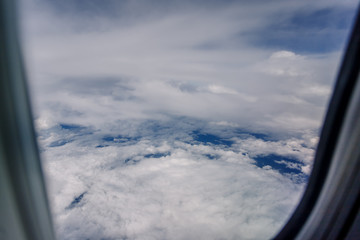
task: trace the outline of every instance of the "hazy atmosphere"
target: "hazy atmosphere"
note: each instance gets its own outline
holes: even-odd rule
[[[279,231],[298,203],[308,180],[323,120],[357,5],[357,1],[320,0],[316,1],[261,0],[257,1],[186,1],[48,0],[20,1],[22,40],[36,127],[56,233],[59,239],[269,239]]]

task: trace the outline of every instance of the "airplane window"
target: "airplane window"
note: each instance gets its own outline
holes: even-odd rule
[[[151,1],[75,0],[71,1],[31,0],[20,2],[22,37],[37,135],[55,228],[58,239],[267,239],[276,234],[287,221],[300,200],[309,178],[325,112],[357,6],[356,1],[254,1]]]

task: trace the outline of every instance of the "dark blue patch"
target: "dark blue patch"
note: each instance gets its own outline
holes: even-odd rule
[[[61,129],[70,130],[77,130],[84,129],[86,128],[79,125],[73,124],[61,124],[59,125]]]
[[[219,156],[212,154],[204,154],[204,156],[211,160],[219,158]]]
[[[250,44],[254,44],[260,47],[272,48],[276,48],[279,50],[288,50],[300,53],[325,53],[341,49],[344,45],[355,14],[355,9],[345,8],[325,8],[327,9],[314,10],[308,9],[303,11],[299,11],[285,19],[281,18],[272,22],[260,29],[247,33],[245,37],[248,39]]]
[[[58,140],[53,142],[49,144],[49,147],[57,147],[62,146],[73,141],[74,140],[68,139],[61,139],[63,140]]]
[[[103,137],[102,140],[106,141],[113,142],[115,138],[110,136],[106,136],[108,137]]]
[[[145,158],[159,158],[168,156],[171,154],[168,152],[164,153],[160,153],[148,154],[144,155]]]
[[[110,145],[97,145],[96,148],[101,148],[108,147]]]
[[[129,165],[130,164],[135,164],[139,162],[140,162],[140,160],[136,160],[131,158],[129,158],[125,160],[124,163]]]
[[[61,130],[66,133],[70,133],[74,135],[72,136],[80,136],[93,134],[93,130],[90,129],[90,128],[75,124],[67,124],[61,123],[63,124],[59,124],[58,127]]]
[[[284,164],[278,163],[275,161],[279,161],[284,160],[288,162],[296,163],[300,163],[296,160],[291,158],[273,154],[270,155],[260,156],[255,157],[254,159],[256,162],[256,166],[261,167],[263,167],[267,165],[278,171],[282,174],[291,173],[298,174],[302,173],[299,169],[289,168]]]
[[[74,199],[66,209],[71,209],[77,206],[83,198],[84,196],[87,192],[83,192],[83,193],[79,195],[80,196],[74,198]]]
[[[230,140],[227,140],[215,135],[206,133],[201,133],[198,131],[193,131],[193,136],[194,140],[207,144],[222,145],[224,145],[230,147],[234,142]]]
[[[349,28],[352,22],[354,11],[353,9],[337,8],[325,8],[320,10],[310,11],[300,11],[290,19],[290,23],[289,27],[295,27],[298,29],[317,29],[319,30],[328,28],[337,29],[345,29]]]

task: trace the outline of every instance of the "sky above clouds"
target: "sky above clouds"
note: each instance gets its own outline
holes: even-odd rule
[[[21,2],[22,26],[22,38],[34,110],[35,119],[58,239],[266,239],[276,234],[296,206],[306,185],[310,172],[321,126],[357,5],[357,1],[270,1],[190,1],[33,0]]]

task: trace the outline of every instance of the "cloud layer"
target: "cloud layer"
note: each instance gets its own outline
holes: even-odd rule
[[[356,1],[272,1],[271,5],[258,1],[82,1],[59,1],[34,0],[22,2],[24,48],[35,112],[35,118],[57,233],[60,239],[267,239],[279,230],[296,206],[309,176],[324,114],[356,5]]]
[[[41,89],[33,95],[41,93],[44,100],[39,103],[41,111],[51,111],[55,107],[62,111],[70,111],[78,115],[77,121],[88,124],[101,121],[104,114],[117,118],[154,118],[160,113],[169,113],[177,115],[232,122],[267,131],[271,128],[275,128],[274,132],[294,132],[319,128],[337,68],[341,48],[336,48],[327,52],[294,53],[292,49],[285,50],[272,47],[259,47],[248,42],[247,32],[261,29],[271,21],[278,22],[280,15],[283,23],[302,16],[304,9],[309,3],[301,3],[278,1],[273,5],[260,8],[258,3],[230,2],[222,5],[216,1],[211,4],[195,4],[174,2],[173,4],[137,4],[133,2],[118,4],[112,1],[106,1],[102,7],[94,1],[92,10],[91,4],[83,6],[87,11],[80,11],[80,6],[75,5],[53,6],[49,3],[36,1],[25,15],[30,15],[25,24],[25,33],[30,77],[36,89]],[[328,9],[351,12],[352,3],[342,4],[326,1],[311,7],[309,11],[315,14],[322,9]],[[327,31],[339,33],[339,29],[344,32],[342,36],[348,31],[349,24],[342,27],[330,25],[322,27]],[[120,16],[105,13],[106,5]],[[68,114],[62,114],[53,118],[67,120]],[[259,32],[256,38],[264,38],[266,32]],[[279,37],[288,34],[289,30],[279,33]],[[305,25],[301,29],[305,31],[310,28]],[[49,119],[51,114],[44,113]],[[338,43],[343,46],[344,40]],[[115,121],[110,117],[109,122]]]
[[[274,155],[273,161],[281,160],[281,156],[291,157],[299,165],[304,166],[300,160],[311,159],[314,150],[301,146],[301,142],[291,141],[266,141],[243,132],[231,139],[207,133],[203,130],[193,131],[190,122],[187,128],[169,128],[175,121],[162,123],[142,122],[132,126],[134,131],[144,128],[148,130],[148,134],[137,135],[104,135],[85,127],[64,125],[43,132],[41,142],[45,150],[44,155],[47,160],[44,164],[50,183],[50,192],[55,220],[60,239],[101,238],[117,239],[121,238],[136,239],[264,239],[275,233],[282,225],[292,211],[303,190],[306,173],[281,174],[279,170],[268,165],[258,167],[254,157]],[[130,126],[125,126],[126,132]],[[169,137],[169,131],[174,133]]]

